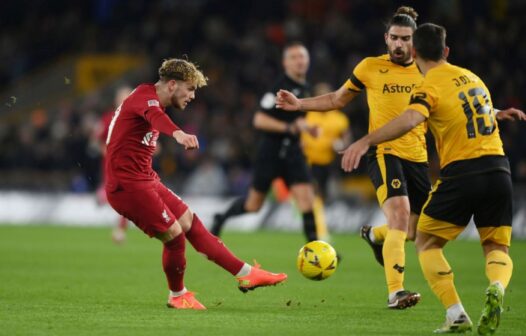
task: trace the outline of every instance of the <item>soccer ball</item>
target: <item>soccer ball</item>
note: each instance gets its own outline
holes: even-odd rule
[[[319,281],[328,278],[335,272],[338,263],[336,251],[331,245],[323,241],[316,240],[318,241],[312,241],[303,246],[300,250],[297,259],[297,268],[306,278]]]

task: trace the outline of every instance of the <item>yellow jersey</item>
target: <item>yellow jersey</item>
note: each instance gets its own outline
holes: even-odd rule
[[[411,97],[409,108],[417,111],[426,117],[429,126],[434,136],[440,161],[440,165],[442,169],[452,162],[477,158],[484,156],[503,156],[504,152],[489,91],[481,79],[470,71],[446,62],[428,71],[420,87],[415,90]]]
[[[349,127],[349,122],[347,116],[342,112],[338,110],[334,110],[326,112],[319,112],[311,111],[306,114],[306,122],[310,125],[315,125],[319,127],[320,131],[319,136],[315,138],[307,133],[303,133],[301,137],[305,155],[309,164],[322,165],[328,165],[333,161],[336,155],[332,144],[338,139],[340,139]]]
[[[380,128],[400,115],[408,104],[412,90],[422,82],[423,78],[414,62],[408,65],[399,65],[392,62],[388,54],[377,57],[368,57],[361,61],[354,69],[352,74],[345,84],[346,89],[358,92],[366,89],[369,111],[369,133]],[[427,150],[425,136],[427,125],[423,123],[418,126],[400,138],[378,145],[376,150],[377,154],[391,154],[406,160],[417,162],[427,162]]]

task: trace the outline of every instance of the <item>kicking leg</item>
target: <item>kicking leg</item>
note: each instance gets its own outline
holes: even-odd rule
[[[224,244],[219,238],[208,232],[197,215],[193,214],[188,210],[179,220],[188,240],[197,251],[236,277],[238,281],[240,290],[244,292],[263,286],[275,285],[286,280],[287,276],[285,273],[276,274],[265,271],[259,268],[259,265],[251,266],[237,258]]]

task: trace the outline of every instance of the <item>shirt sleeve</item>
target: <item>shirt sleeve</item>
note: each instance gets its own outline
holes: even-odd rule
[[[355,67],[352,73],[347,81],[346,80],[345,86],[348,90],[357,92],[361,92],[366,86],[367,82],[367,73],[368,75],[367,66],[367,59],[364,59]]]
[[[149,122],[152,127],[160,132],[170,136],[173,136],[174,131],[180,130],[180,128],[176,125],[173,122],[165,112],[158,107],[156,108],[151,108],[146,111],[144,115],[145,119]]]
[[[432,112],[437,101],[437,95],[435,87],[429,83],[424,80],[421,86],[414,89],[411,95],[409,105],[407,109],[415,110],[423,115],[428,118]]]
[[[173,132],[180,129],[177,125],[176,126],[166,113],[161,107],[160,102],[156,99],[150,98],[143,103],[141,100],[140,106],[137,110],[139,115],[147,121],[152,127],[160,132],[169,136],[173,136]]]

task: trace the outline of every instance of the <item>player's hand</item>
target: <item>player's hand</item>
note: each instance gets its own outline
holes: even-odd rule
[[[173,136],[178,143],[184,146],[186,150],[195,149],[199,148],[198,138],[194,135],[188,134],[181,130],[178,130],[173,133]]]
[[[276,107],[287,111],[296,111],[301,110],[301,103],[299,99],[292,93],[286,90],[279,90],[276,94]]]
[[[342,169],[346,172],[350,172],[358,168],[361,158],[365,155],[368,150],[370,146],[368,142],[365,138],[361,138],[361,139],[352,144],[346,149],[338,153],[343,155],[341,162]]]
[[[509,109],[502,110],[496,114],[497,121],[498,120],[507,120],[516,121],[514,120],[522,121],[526,121],[526,114],[521,110],[513,108],[507,108]]]

